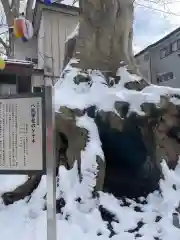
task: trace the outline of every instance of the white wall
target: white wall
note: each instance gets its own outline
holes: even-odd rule
[[[54,10],[42,9],[42,13],[38,35],[39,36],[33,38],[27,42],[23,43],[21,39],[16,39],[15,44],[15,58],[21,60],[25,60],[26,57],[31,58],[38,58],[38,63],[37,68],[44,69],[46,77],[46,81],[47,85],[52,85],[52,77],[54,77],[54,81],[58,80],[62,70],[64,57],[65,47],[65,43],[66,39],[74,30],[77,25],[79,18],[78,13],[68,13],[62,12],[58,10]],[[34,75],[32,78],[32,86],[40,86],[44,84],[43,77],[38,77]]]
[[[148,51],[146,51],[135,58],[136,60],[137,65],[139,68],[140,72],[147,82],[148,80],[149,84],[151,80],[150,63],[150,55]],[[146,59],[147,55],[149,55],[149,56],[148,60],[147,57]]]
[[[44,17],[41,17],[40,25],[38,35],[38,54],[37,52],[38,56],[38,67],[39,69],[43,69],[44,67],[44,34],[45,36],[44,29]]]
[[[4,84],[0,84],[0,96],[12,94],[16,94],[17,92],[17,88],[16,84],[6,84],[2,83]]]
[[[35,87],[40,87],[45,85],[48,86],[52,86],[52,78],[50,77],[45,77],[45,79],[43,74],[41,75],[37,75],[35,72],[32,76],[31,80],[32,90],[34,86]]]
[[[32,58],[38,58],[37,49],[37,39],[38,38],[34,37],[33,38],[26,42],[24,42],[20,39],[16,39],[15,41],[14,50],[14,55],[16,59],[20,60],[24,60],[27,58],[25,57]]]
[[[44,67],[46,76],[47,75],[52,76],[59,79],[60,73],[62,71],[64,56],[65,48],[65,44],[66,38],[70,35],[77,25],[79,17],[76,15],[67,14],[57,11],[47,10],[43,10],[40,29],[39,33],[38,46],[38,58],[39,64],[38,62],[38,67],[42,68]],[[40,55],[41,52],[41,57]]]

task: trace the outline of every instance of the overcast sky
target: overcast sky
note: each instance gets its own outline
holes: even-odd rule
[[[145,47],[155,42],[160,39],[167,34],[172,31],[176,28],[180,26],[180,1],[176,0],[136,0],[135,10],[134,29],[134,51],[137,52],[141,50]],[[72,0],[64,0],[64,3],[69,4],[70,4],[74,1]],[[172,14],[167,14],[163,13],[164,11],[170,13],[174,13]]]
[[[180,0],[136,0],[135,8],[134,31],[134,36],[133,47],[135,54],[141,50],[147,46],[157,41],[175,29],[180,26]],[[71,5],[74,0],[64,0],[63,3]],[[3,31],[3,28],[1,26],[0,31]],[[162,13],[164,12],[169,12],[167,13]],[[173,14],[168,14],[168,13],[172,13]]]
[[[140,4],[136,6],[135,12],[134,31],[134,50],[137,52],[150,44],[151,44],[162,38],[164,36],[175,29],[180,26],[180,1],[174,0],[154,0],[150,1],[146,0],[137,0],[136,2]],[[172,14],[166,14],[160,11],[156,11],[152,9],[157,9],[170,13],[174,13]],[[145,7],[141,5],[145,5],[147,7]]]

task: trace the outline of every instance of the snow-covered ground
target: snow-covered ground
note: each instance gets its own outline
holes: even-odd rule
[[[137,238],[143,240],[154,240],[154,237],[159,237],[164,240],[180,240],[180,230],[176,228],[172,225],[172,214],[179,203],[180,195],[180,164],[177,168],[175,172],[169,171],[166,165],[163,164],[166,180],[161,182],[162,196],[156,193],[150,194],[146,205],[137,204],[129,199],[130,207],[126,207],[120,206],[121,203],[111,195],[101,193],[100,202],[96,202],[94,207],[91,212],[87,213],[81,210],[78,205],[70,201],[66,207],[65,211],[70,216],[68,220],[65,220],[66,214],[63,215],[57,214],[57,225],[58,239],[71,240],[82,239],[91,240],[93,239],[104,240],[108,239],[109,233],[106,227],[107,223],[103,222],[99,211],[96,205],[100,204],[116,215],[116,221],[112,223],[114,231],[118,234],[112,237],[113,240],[120,239],[135,240],[138,232],[142,237]],[[44,177],[39,187],[34,193],[29,203],[26,203],[27,199],[6,207],[1,204],[0,211],[0,227],[1,239],[28,240],[46,240],[46,212],[41,210],[44,205],[44,201],[41,201],[45,191],[46,182]],[[0,176],[1,185],[0,186],[1,191],[13,189],[12,187],[24,181],[24,176]],[[66,182],[74,176],[75,178],[74,169],[68,172],[64,169],[61,169],[60,173]],[[144,222],[144,226],[137,232],[129,233],[128,230],[136,228],[139,221]],[[135,206],[140,206],[143,212],[137,212],[134,210]],[[162,217],[156,224],[155,222],[156,217]],[[172,189],[172,184],[176,184],[176,190]],[[72,192],[67,192],[68,193],[70,200]],[[99,236],[96,234],[102,234]]]
[[[68,171],[63,167],[60,168],[60,185],[57,189],[57,196],[62,195],[67,202],[63,210],[63,214],[57,214],[57,223],[58,239],[69,240],[77,240],[81,239],[90,240],[94,239],[103,240],[109,239],[110,232],[107,227],[107,222],[103,221],[98,207],[101,205],[115,215],[115,219],[112,223],[113,230],[117,234],[112,237],[113,240],[120,239],[133,240],[137,238],[141,240],[153,240],[158,237],[162,240],[180,240],[180,230],[172,225],[172,215],[179,204],[180,196],[180,163],[177,167],[175,171],[170,171],[164,161],[162,164],[165,180],[161,180],[160,184],[162,192],[162,195],[156,192],[149,195],[146,204],[142,205],[131,200],[127,200],[130,206],[122,206],[122,202],[116,199],[111,195],[100,193],[100,198],[95,200],[90,199],[90,191],[95,184],[96,164],[95,157],[97,154],[103,158],[103,155],[95,123],[88,116],[84,116],[77,119],[77,124],[86,128],[89,132],[89,141],[85,150],[81,153],[83,178],[82,185],[78,181],[76,162],[73,169]],[[55,91],[55,101],[56,111],[58,111],[60,106],[67,106],[73,108],[84,108],[92,105],[96,105],[98,109],[115,111],[114,104],[114,100],[127,101],[130,103],[130,110],[136,111],[140,114],[143,114],[140,108],[140,104],[144,102],[152,102],[159,104],[161,94],[180,94],[180,90],[163,87],[159,87],[152,85],[139,92],[128,90],[123,87],[123,83],[131,81],[138,80],[137,76],[130,75],[125,68],[120,68],[118,73],[121,77],[121,83],[111,88],[106,86],[102,75],[97,71],[89,72],[92,79],[91,86],[85,83],[75,85],[72,80],[79,71],[68,66],[70,72],[62,79],[57,83]],[[39,187],[34,192],[31,199],[26,199],[15,203],[9,206],[0,205],[0,235],[1,239],[26,240],[46,240],[46,212],[42,210],[44,203],[43,197],[46,191],[46,177],[43,177]],[[25,181],[26,176],[16,176],[0,175],[0,193],[11,190],[16,186]],[[75,201],[77,196],[81,196],[84,201],[82,205]],[[144,224],[140,229],[136,231],[136,227],[139,222]],[[171,101],[178,103],[176,98],[172,96]],[[141,208],[141,211],[136,210]]]

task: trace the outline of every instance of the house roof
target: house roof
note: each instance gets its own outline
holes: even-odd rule
[[[68,10],[79,12],[79,8],[74,6],[68,5],[61,3],[61,2],[60,0],[58,1],[52,2],[52,3],[48,5],[44,3],[44,0],[36,0],[36,4],[38,3],[42,4],[46,7],[48,8],[49,7],[55,7],[63,9]]]
[[[4,63],[8,64],[21,65],[22,67],[25,66],[29,66],[29,67],[33,66],[33,62],[24,60],[10,59],[8,59],[4,61],[6,62]]]
[[[152,48],[163,42],[165,40],[169,38],[175,34],[176,33],[180,32],[180,27],[178,27],[178,28],[171,32],[161,39],[154,43],[148,46],[144,49],[138,53],[134,55],[136,56],[134,57],[137,57],[149,50],[151,49],[149,48]]]
[[[20,76],[30,76],[32,75],[33,67],[33,63],[28,61],[24,61],[12,59],[9,59],[5,60],[6,65],[5,69],[0,71],[0,75],[3,74],[7,74],[9,75],[14,74]]]
[[[44,3],[44,0],[36,0],[36,3],[33,16],[33,20],[34,30],[35,34],[37,34],[39,30],[39,26],[42,12],[42,8],[45,9],[50,10],[61,11],[62,13],[76,15],[79,13],[79,8],[77,7],[72,6],[64,4],[63,4],[59,1],[54,2],[48,5]]]

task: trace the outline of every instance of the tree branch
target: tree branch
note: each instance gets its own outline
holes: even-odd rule
[[[6,15],[6,16],[10,13],[11,9],[10,4],[8,0],[1,0],[1,2],[3,6],[4,11]]]
[[[26,10],[26,18],[30,21],[32,21],[33,14],[32,7],[33,9],[34,0],[29,0],[27,1]]]
[[[9,48],[9,47],[1,37],[0,38],[0,44],[5,48],[6,54],[8,52]]]
[[[8,30],[6,30],[2,32],[1,31],[0,35],[5,35],[3,34],[8,33]]]
[[[1,1],[3,8],[6,18],[6,19],[8,26],[11,26],[13,22],[13,14],[11,10],[11,7],[8,0],[1,0]]]
[[[11,9],[12,13],[13,11],[13,16],[16,17],[20,16],[19,15],[20,1],[21,0],[12,0]]]

